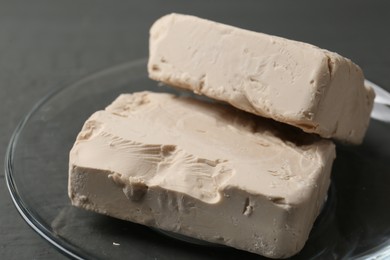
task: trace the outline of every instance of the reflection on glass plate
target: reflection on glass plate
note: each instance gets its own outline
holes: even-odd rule
[[[120,94],[145,90],[177,92],[167,87],[158,87],[156,83],[147,78],[146,67],[146,59],[121,65],[95,74],[67,87],[51,93],[35,106],[17,128],[12,138],[8,149],[6,161],[6,178],[9,189],[16,206],[22,216],[34,230],[65,254],[73,258],[140,259],[260,259],[257,255],[226,247],[204,246],[179,240],[166,236],[146,227],[100,215],[70,206],[67,194],[68,153],[84,121],[95,111],[103,108]],[[337,158],[333,167],[332,187],[328,195],[328,200],[316,222],[306,246],[294,259],[316,259],[365,258],[371,256],[380,259],[390,255],[390,124],[379,121],[372,120],[364,143],[358,147],[337,145]]]

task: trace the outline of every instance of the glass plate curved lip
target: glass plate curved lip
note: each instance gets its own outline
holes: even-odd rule
[[[31,117],[47,100],[67,89],[76,87],[92,79],[122,68],[127,67],[139,66],[146,63],[146,59],[144,58],[133,61],[124,63],[105,69],[93,72],[87,76],[68,85],[63,86],[53,90],[35,104],[28,114],[23,118],[17,126],[12,135],[6,152],[5,161],[5,178],[7,186],[13,202],[19,213],[29,226],[41,236],[49,242],[61,252],[75,259],[84,259],[75,253],[77,250],[68,244],[61,243],[61,239],[54,237],[50,231],[43,225],[40,222],[28,208],[22,198],[18,196],[18,189],[12,175],[13,171],[13,154],[20,133]]]
[[[51,91],[33,106],[31,110],[27,114],[20,122],[17,126],[12,135],[6,152],[5,161],[5,178],[8,189],[14,204],[19,213],[30,227],[63,254],[74,259],[86,259],[78,254],[76,249],[71,243],[64,243],[62,239],[57,237],[38,220],[33,212],[29,210],[24,200],[19,195],[18,188],[13,178],[13,171],[14,151],[20,134],[24,127],[29,121],[30,118],[49,100],[53,97],[60,94],[64,90],[76,87],[96,77],[99,77],[117,70],[145,65],[148,59],[144,58],[133,61],[124,63],[105,69],[96,71],[81,79],[74,82],[74,83],[57,88]],[[386,241],[388,242],[383,244],[354,257],[354,259],[385,259],[390,256],[390,241]],[[366,80],[366,84],[373,86],[375,90],[380,89],[380,91],[387,92],[373,82]],[[386,122],[386,120],[380,120]]]

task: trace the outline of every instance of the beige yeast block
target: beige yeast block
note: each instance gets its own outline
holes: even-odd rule
[[[356,144],[361,143],[368,126],[374,98],[374,91],[369,87],[364,86],[364,76],[360,68],[348,59],[329,51],[304,43],[242,29],[186,15],[170,14],[156,21],[150,31],[150,48],[148,68],[150,78],[178,87],[184,88],[209,97],[227,102],[242,110],[298,127],[306,132],[318,134],[326,138],[334,138],[342,141]]]
[[[229,106],[161,93],[141,92],[121,95],[105,110],[94,113],[85,123],[70,153],[69,194],[73,205],[114,217],[174,232],[215,243],[222,244],[273,258],[288,257],[298,252],[304,245],[314,222],[325,199],[330,181],[330,174],[335,154],[335,147],[332,142],[304,133],[299,129],[241,111]]]

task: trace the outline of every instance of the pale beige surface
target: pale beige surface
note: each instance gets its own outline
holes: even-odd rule
[[[151,78],[171,85],[192,90],[196,93],[227,102],[240,109],[298,127],[309,133],[316,133],[326,138],[333,138],[343,141],[357,144],[361,142],[367,129],[374,96],[372,89],[364,86],[364,76],[360,68],[348,59],[329,51],[304,43],[242,29],[186,15],[171,14],[161,18],[155,22],[150,31],[150,38],[148,72]]]
[[[87,120],[70,153],[69,195],[74,205],[123,219],[238,248],[271,257],[287,257],[296,253],[302,248],[323,202],[330,182],[330,173],[335,152],[333,143],[302,132],[298,129],[252,115],[227,106],[199,101],[188,98],[179,98],[169,94],[159,94],[148,92],[122,95],[104,111],[98,111]]]

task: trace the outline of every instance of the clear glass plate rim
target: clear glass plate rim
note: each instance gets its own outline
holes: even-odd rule
[[[6,152],[5,159],[5,179],[7,186],[9,192],[14,205],[19,213],[29,226],[41,236],[61,252],[75,259],[84,259],[75,254],[75,249],[68,245],[61,245],[60,240],[52,235],[50,231],[36,218],[36,214],[33,213],[29,210],[24,201],[18,194],[19,194],[17,186],[13,178],[13,170],[14,152],[19,136],[22,131],[24,127],[28,122],[32,115],[48,100],[52,97],[59,94],[68,87],[65,86],[52,91],[38,102],[33,107],[30,111],[22,120],[18,125],[12,135]]]
[[[101,69],[91,73],[86,76],[81,78],[70,84],[56,88],[51,91],[36,103],[26,115],[18,124],[13,133],[8,144],[5,157],[5,179],[7,187],[14,205],[19,213],[29,226],[58,250],[62,253],[75,259],[85,259],[84,257],[80,257],[80,252],[75,253],[77,251],[73,246],[68,243],[64,244],[60,238],[55,237],[49,229],[41,223],[36,216],[38,215],[29,210],[24,201],[19,195],[18,189],[13,177],[13,169],[14,153],[18,140],[20,134],[33,115],[50,99],[64,91],[78,86],[93,79],[118,70],[135,66],[146,63],[146,59],[144,58],[133,61],[123,63],[101,70]]]

